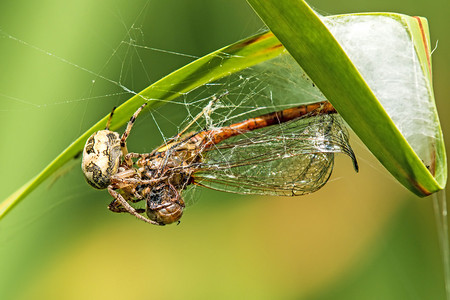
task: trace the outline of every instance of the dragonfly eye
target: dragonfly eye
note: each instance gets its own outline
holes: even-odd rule
[[[146,213],[150,220],[157,222],[164,225],[173,223],[179,221],[182,216],[184,207],[184,202],[179,196],[178,192],[174,191],[169,188],[163,188],[163,189],[151,191],[149,197],[147,197],[146,209]]]

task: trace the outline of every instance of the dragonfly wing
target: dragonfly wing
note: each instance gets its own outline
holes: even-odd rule
[[[315,191],[322,187],[330,177],[334,162],[334,153],[342,152],[348,154],[353,160],[357,169],[356,159],[349,145],[347,132],[339,117],[331,115],[322,115],[299,119],[245,133],[225,140],[209,150],[203,153],[203,162],[196,166],[197,170],[193,175],[195,184],[215,189],[243,194],[279,195],[290,196],[307,194]]]

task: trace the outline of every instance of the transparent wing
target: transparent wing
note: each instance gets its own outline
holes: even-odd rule
[[[195,184],[215,189],[243,194],[281,195],[288,196],[300,195],[313,192],[322,187],[330,177],[334,162],[334,154],[340,152],[348,155],[352,158],[356,171],[358,167],[355,156],[348,142],[348,134],[339,117],[332,115],[322,115],[311,117],[307,117],[245,133],[225,140],[209,150],[202,153],[203,157],[202,163],[195,166],[196,171],[193,175]]]

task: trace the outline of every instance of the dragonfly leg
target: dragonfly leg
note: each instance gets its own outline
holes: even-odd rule
[[[213,105],[221,98],[227,95],[228,95],[228,91],[227,91],[222,94],[218,96],[213,95],[211,100],[202,110],[202,111],[195,116],[192,121],[175,136],[167,141],[165,144],[167,145],[174,141],[178,139],[191,127],[200,119],[203,115],[208,116],[212,113],[213,109]]]

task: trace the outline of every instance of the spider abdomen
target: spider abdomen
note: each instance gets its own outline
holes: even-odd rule
[[[84,175],[88,183],[95,188],[100,189],[107,188],[110,183],[111,176],[117,173],[119,167],[121,155],[120,138],[118,133],[108,130],[101,130],[91,135],[87,141],[83,151],[82,168]]]

